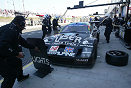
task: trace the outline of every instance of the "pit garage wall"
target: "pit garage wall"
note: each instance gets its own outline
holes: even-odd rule
[[[123,26],[121,29],[120,27],[120,32],[119,33],[120,37],[124,39],[125,42],[130,44],[130,48],[131,46],[131,38],[130,40],[131,36],[130,37],[131,33],[131,27],[128,27],[126,31]],[[120,10],[121,8],[120,12],[122,17],[126,18],[127,12],[127,6],[125,5],[121,5]],[[128,17],[131,17],[131,3],[129,6],[129,10]],[[123,31],[123,29],[124,29],[124,30]]]
[[[121,15],[122,17],[126,17],[127,11],[127,6],[125,5],[123,5],[120,7],[121,11],[120,9]],[[131,3],[129,6],[129,13],[127,14],[131,15]]]

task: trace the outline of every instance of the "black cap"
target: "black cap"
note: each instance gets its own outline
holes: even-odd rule
[[[13,20],[14,23],[18,22],[18,23],[26,20],[24,16],[16,16]]]
[[[24,16],[16,16],[12,21],[14,24],[19,25],[23,30],[25,27],[25,20],[26,20]]]

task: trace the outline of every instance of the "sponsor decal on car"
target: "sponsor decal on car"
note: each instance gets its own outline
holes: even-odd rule
[[[90,26],[88,26],[88,30],[90,31]]]
[[[50,47],[49,52],[46,53],[48,54],[57,54],[57,49],[58,51],[59,46],[51,46],[51,49]]]
[[[93,48],[93,45],[79,45],[83,47],[88,47]]]
[[[74,48],[69,47],[65,47],[65,50],[63,51],[71,53],[74,51]]]
[[[88,59],[76,59],[76,61],[84,62],[88,62]]]
[[[63,52],[57,52],[57,55],[61,55],[74,57],[75,55],[75,53]]]
[[[48,51],[57,51],[59,47],[60,46],[51,46],[50,50]]]
[[[55,42],[52,44],[56,45],[60,45],[60,44],[73,46],[77,46],[77,44],[73,42],[65,41],[61,42]]]
[[[59,47],[53,46],[52,46],[49,51],[48,53],[47,51],[47,54],[51,54],[60,55],[61,57],[61,55],[74,57],[75,55],[75,53],[73,53],[74,49],[74,48],[69,47],[65,47],[64,51],[63,52],[57,51]],[[53,48],[52,49],[52,47],[53,47]]]
[[[74,42],[76,42],[80,43],[82,39],[82,37],[74,36],[73,36],[69,35],[71,36],[63,35],[59,37],[56,37],[55,42],[60,42],[60,40],[64,40],[63,41],[68,39],[69,40],[74,40]]]
[[[33,62],[37,63],[50,65],[49,61],[50,60],[43,57],[32,56],[31,59],[32,57]]]

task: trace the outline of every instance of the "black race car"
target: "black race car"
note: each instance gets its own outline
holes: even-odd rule
[[[86,66],[90,66],[94,65],[95,61],[95,60],[97,57],[97,46],[99,39],[99,30],[93,25],[95,22],[90,23],[86,22],[78,22],[74,23],[71,23],[63,27],[58,34],[47,37],[44,38],[45,44],[47,48],[47,53],[51,62],[54,64],[61,65],[81,67]]]
[[[97,23],[99,22],[89,22],[91,23],[85,22],[79,22],[75,23],[71,23],[63,27],[60,31],[60,33],[50,36],[44,38],[44,40],[43,40],[39,38],[27,38],[27,41],[37,46],[40,50],[40,52],[34,51],[35,50],[30,50],[30,51],[35,68],[39,69],[43,69],[45,66],[46,65],[50,65],[50,62],[52,62],[52,64],[63,65],[67,66],[82,67],[88,67],[93,66],[97,57],[97,46],[99,39],[99,32],[98,27],[96,27],[95,23],[99,24]]]

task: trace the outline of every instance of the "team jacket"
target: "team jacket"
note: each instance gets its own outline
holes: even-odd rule
[[[32,49],[35,47],[32,45],[27,43],[27,42],[23,37],[22,39],[21,32],[17,26],[13,23],[11,23],[6,25],[5,25],[1,27],[0,28],[1,29],[3,30],[1,34],[0,35],[0,57],[4,57],[17,56],[19,51],[18,52],[19,48],[19,45],[23,46],[23,47]]]
[[[53,26],[59,26],[58,21],[57,19],[53,19],[52,24],[53,22]]]

